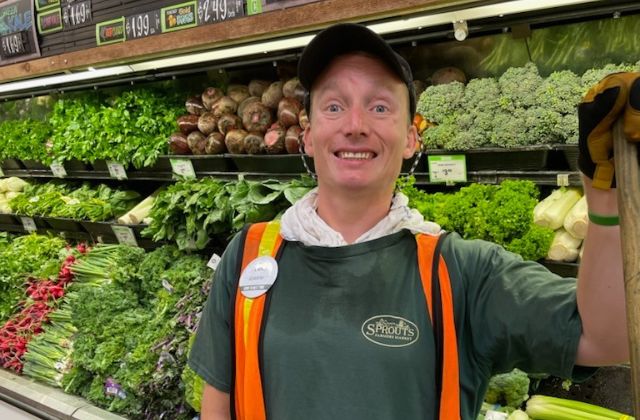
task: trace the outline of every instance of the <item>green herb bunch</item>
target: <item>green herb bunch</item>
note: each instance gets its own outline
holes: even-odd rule
[[[142,234],[156,241],[175,241],[180,249],[204,249],[212,236],[224,233],[230,234],[239,230],[247,223],[271,220],[300,198],[314,186],[314,182],[308,178],[283,182],[273,180],[259,181],[240,180],[224,183],[209,177],[197,180],[185,180],[177,182],[159,193],[150,214],[151,222]]]
[[[65,241],[60,238],[33,234],[15,237],[11,242],[0,244],[0,324],[4,322],[14,311],[15,307],[23,296],[24,290],[22,286],[29,276],[40,278],[48,278],[56,275],[64,258]]]
[[[12,199],[9,204],[15,213],[28,216],[46,216],[68,218],[79,220],[100,221],[110,220],[127,212],[139,201],[140,195],[134,191],[112,188],[104,184],[100,184],[95,188],[89,182],[82,183],[78,188],[73,184],[56,180],[41,184],[32,184],[26,187],[24,193]]]
[[[165,91],[153,89],[139,89],[134,91],[126,91],[116,95],[106,96],[96,92],[59,100],[55,105],[49,120],[53,129],[51,155],[48,162],[76,159],[90,163],[99,160],[111,160],[139,168],[153,165],[159,155],[168,153],[167,138],[175,128],[175,120],[183,112],[177,94],[169,94]]]
[[[0,123],[0,160],[11,158],[15,159],[26,160],[46,161],[48,157],[47,142],[49,141],[52,131],[50,125],[46,122],[27,118],[19,120],[7,120]]]

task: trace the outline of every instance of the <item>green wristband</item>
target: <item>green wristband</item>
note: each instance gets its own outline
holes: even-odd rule
[[[589,220],[593,223],[597,225],[606,226],[616,226],[620,223],[618,215],[612,216],[605,216],[596,214],[589,212],[588,214]]]

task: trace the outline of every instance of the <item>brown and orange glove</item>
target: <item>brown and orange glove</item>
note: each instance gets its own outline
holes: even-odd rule
[[[616,73],[607,76],[589,90],[578,107],[579,127],[579,152],[578,165],[582,173],[593,179],[593,186],[605,190],[615,186],[613,151],[613,126],[617,119],[622,117],[624,121],[624,133],[629,141],[640,143],[640,72],[633,73]]]

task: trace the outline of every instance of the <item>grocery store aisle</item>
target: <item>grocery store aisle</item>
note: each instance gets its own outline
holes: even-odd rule
[[[36,420],[40,418],[34,416],[15,407],[1,400],[0,401],[0,419],[7,420]]]

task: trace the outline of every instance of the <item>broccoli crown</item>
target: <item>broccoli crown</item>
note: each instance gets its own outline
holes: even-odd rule
[[[419,101],[417,111],[437,126],[425,129],[422,138],[426,148],[443,148],[447,150],[464,150],[486,146],[509,148],[541,144],[567,143],[575,145],[578,141],[577,106],[586,90],[610,73],[625,71],[640,71],[640,62],[633,64],[607,65],[603,68],[589,70],[580,77],[568,70],[556,71],[543,80],[535,64],[530,63],[522,67],[510,68],[499,79],[489,78],[472,79],[467,85],[457,82],[429,87],[422,94]]]
[[[528,398],[530,379],[526,373],[517,368],[510,372],[493,376],[489,382],[487,391],[484,398],[487,403],[494,404],[499,404],[514,408],[519,408],[524,401]]]
[[[500,88],[496,79],[494,78],[480,78],[478,79],[473,79],[468,82],[464,91],[464,106],[467,111],[474,111],[477,113],[489,113],[499,107]]]
[[[586,94],[590,88],[596,85],[605,77],[610,74],[619,72],[640,71],[640,61],[634,65],[625,63],[619,64],[608,64],[601,68],[593,68],[586,71],[581,78],[582,90],[583,94]]]
[[[531,63],[527,63],[524,67],[514,67],[509,69],[500,77],[498,81],[501,93],[500,99],[500,103],[503,108],[508,111],[514,108],[528,107],[536,104],[536,97],[535,92],[542,83],[542,79],[535,64]]]
[[[536,102],[540,107],[563,114],[567,114],[575,112],[577,106],[580,102],[582,97],[582,86],[580,78],[574,73],[568,70],[554,72],[541,83],[536,92]]]
[[[417,112],[430,121],[434,123],[440,124],[448,117],[455,116],[462,108],[464,96],[464,84],[456,81],[450,83],[438,85],[430,86],[421,94],[417,104]]]
[[[507,148],[520,146],[527,142],[527,127],[523,122],[525,118],[525,110],[518,108],[511,112],[501,111],[493,115],[493,119],[494,129],[491,135],[490,140],[491,144],[497,147],[502,147]]]

